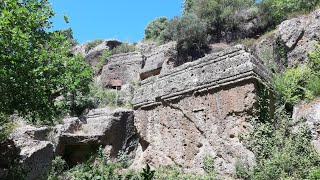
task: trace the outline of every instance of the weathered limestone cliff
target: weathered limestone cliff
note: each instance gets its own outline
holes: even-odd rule
[[[203,160],[205,156],[212,156],[215,160],[215,167],[219,174],[226,176],[231,176],[235,171],[235,164],[238,159],[251,165],[254,165],[254,155],[239,142],[239,134],[245,131],[251,125],[247,123],[245,119],[255,116],[255,110],[257,99],[256,87],[258,83],[267,83],[270,79],[270,74],[263,65],[241,46],[234,47],[217,53],[210,54],[196,61],[184,64],[165,73],[146,79],[141,82],[141,87],[137,90],[133,100],[135,112],[135,123],[140,139],[136,157],[134,161],[133,167],[138,167],[142,164],[147,163],[154,165],[171,165],[175,164],[189,170],[196,172],[202,172]]]

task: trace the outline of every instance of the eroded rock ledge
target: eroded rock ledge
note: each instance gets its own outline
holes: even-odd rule
[[[242,46],[236,46],[218,53],[210,54],[205,57],[193,62],[185,64],[160,75],[142,81],[140,89],[138,89],[133,100],[135,111],[135,123],[140,139],[137,155],[132,166],[133,167],[139,167],[146,163],[149,163],[156,166],[161,165],[177,165],[182,167],[186,170],[198,173],[202,173],[203,161],[204,157],[209,156],[213,157],[216,171],[224,177],[232,176],[235,171],[235,165],[238,160],[242,161],[250,165],[254,165],[255,159],[254,154],[244,147],[239,140],[239,133],[246,132],[250,124],[245,120],[256,115],[257,91],[256,91],[258,83],[268,83],[271,77],[269,71],[261,64]]]

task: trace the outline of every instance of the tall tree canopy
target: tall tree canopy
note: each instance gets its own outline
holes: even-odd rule
[[[77,91],[84,92],[88,90],[88,82],[91,81],[92,71],[90,67],[86,64],[83,58],[77,56],[73,56],[70,52],[70,42],[62,31],[49,32],[48,30],[52,27],[50,20],[54,14],[47,0],[1,0],[0,3],[0,112],[7,114],[11,114],[15,112],[34,121],[37,119],[43,122],[47,123],[51,122],[57,114],[57,108],[55,105],[55,101],[58,96],[65,96],[68,94],[76,93]]]

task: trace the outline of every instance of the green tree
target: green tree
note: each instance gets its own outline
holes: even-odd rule
[[[51,25],[50,19],[54,14],[47,0],[27,0],[22,2],[18,0],[2,0],[0,3],[0,87],[0,112],[7,114],[11,114],[17,111],[22,117],[27,117],[34,122],[40,119],[40,123],[51,123],[57,114],[57,109],[55,105],[55,101],[58,96],[65,96],[79,91],[84,92],[88,90],[88,82],[91,81],[92,71],[82,58],[77,56],[75,58],[70,52],[70,43],[65,35],[60,31],[49,32]]]
[[[159,40],[157,39],[161,36],[160,35],[165,29],[168,25],[169,24],[169,20],[165,17],[160,17],[154,20],[150,23],[148,25],[146,29],[145,30],[145,35],[144,40]]]
[[[241,22],[238,15],[241,11],[248,9],[255,4],[255,0],[185,0],[184,5],[184,14],[193,13],[197,16],[203,21],[207,23],[208,32],[212,37],[214,41],[220,41],[223,36],[223,32],[230,32],[234,31]]]
[[[74,39],[73,32],[71,28],[67,28],[69,29],[61,30],[61,34],[62,32],[63,34],[68,40],[71,46],[74,46],[78,44],[78,42]]]

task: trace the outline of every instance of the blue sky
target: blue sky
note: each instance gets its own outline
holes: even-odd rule
[[[49,0],[56,14],[56,17],[52,19],[53,25],[55,30],[60,29],[72,28],[75,37],[78,41],[80,43],[96,39],[102,39],[115,38],[121,40],[121,41],[132,42],[140,41],[143,37],[145,28],[149,22],[158,17],[163,16],[170,18],[181,15],[182,5],[182,0],[89,0]],[[66,24],[63,19],[64,14],[69,17],[70,23]]]

